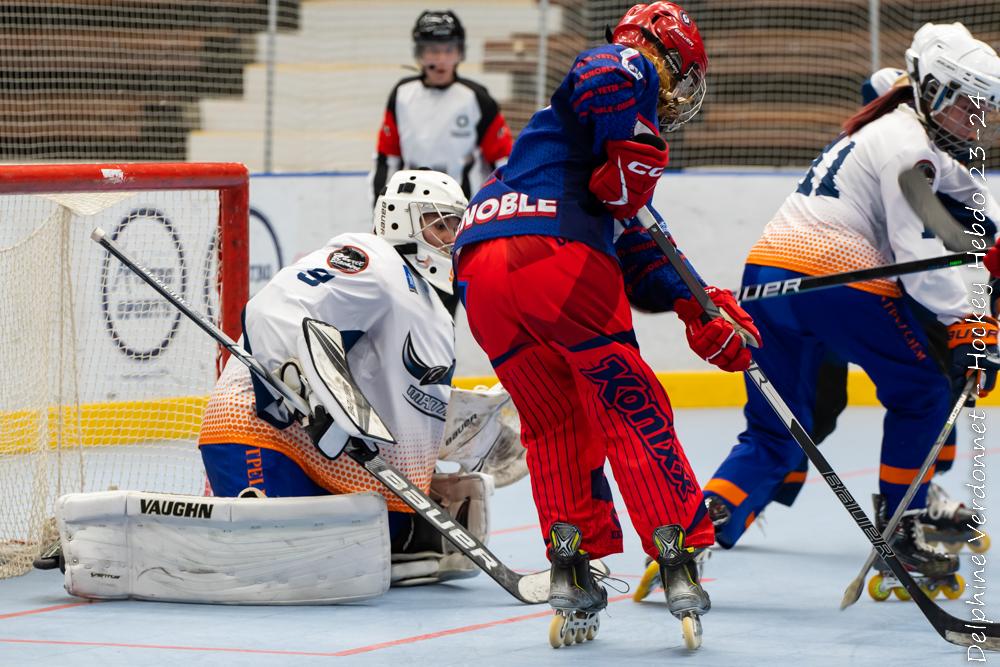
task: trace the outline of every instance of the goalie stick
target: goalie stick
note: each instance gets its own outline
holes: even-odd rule
[[[547,602],[549,590],[549,570],[521,576],[509,569],[479,540],[462,526],[445,510],[431,499],[360,439],[352,436],[343,451],[424,519],[446,539],[509,593],[522,602],[533,604]],[[103,229],[95,228],[90,237],[128,268],[227,350],[261,380],[276,391],[299,416],[308,416],[311,412],[304,400],[294,391],[266,370],[260,363],[216,326],[194,310],[144,267],[133,260],[111,240]],[[362,428],[358,428],[363,437],[370,437]]]
[[[751,360],[750,366],[745,372],[778,416],[793,437],[889,568],[908,592],[921,611],[941,637],[953,644],[1000,650],[1000,623],[992,623],[965,621],[949,614],[929,599],[910,575],[864,512],[803,427],[797,420],[755,361]],[[648,208],[643,208],[637,216],[704,311],[702,317],[705,322],[722,315],[681,257],[671,241]],[[980,636],[984,641],[976,641]]]
[[[826,275],[797,277],[776,281],[746,285],[732,292],[740,302],[745,302],[790,295],[815,290],[834,287],[846,284],[943,268],[955,267],[977,262],[979,258],[973,253],[956,253],[948,255]]]
[[[914,479],[908,487],[904,495],[882,533],[882,539],[888,541],[923,481],[924,477],[935,463],[942,448],[957,419],[959,413],[975,387],[977,377],[973,376],[966,381],[962,392],[953,407],[943,427]],[[865,577],[877,558],[877,553],[873,549],[869,554],[857,576],[846,588],[840,607],[843,610],[857,602],[860,597]]]

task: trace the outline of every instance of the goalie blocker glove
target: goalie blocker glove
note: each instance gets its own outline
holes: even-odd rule
[[[1000,368],[1000,352],[998,352],[998,323],[995,317],[970,315],[964,319],[948,326],[948,345],[951,352],[951,367],[950,374],[954,391],[959,393],[970,372],[979,371],[978,394],[980,398],[986,397],[996,386],[997,372]],[[975,405],[975,399],[971,397],[966,406]]]
[[[592,173],[589,183],[589,188],[615,218],[621,220],[634,217],[642,207],[649,203],[655,186],[669,160],[669,150],[666,142],[660,136],[649,133],[642,133],[629,140],[612,140],[606,142],[605,147],[608,157],[607,161]]]
[[[756,340],[757,346],[761,346],[761,337],[750,316],[739,305],[730,292],[709,286],[704,289],[713,302],[727,317],[716,317],[705,323],[700,320],[704,311],[695,298],[679,299],[674,303],[674,310],[685,324],[687,338],[691,349],[703,359],[728,372],[745,371],[751,362],[751,351],[744,346],[740,331],[745,331]]]

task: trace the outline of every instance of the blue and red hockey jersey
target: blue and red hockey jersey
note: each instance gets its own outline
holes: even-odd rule
[[[456,252],[465,245],[500,237],[535,234],[578,241],[619,259],[622,265],[626,290],[633,305],[649,311],[670,310],[675,299],[691,297],[689,292],[658,250],[646,231],[633,220],[618,224],[588,187],[592,172],[607,160],[606,141],[629,140],[642,133],[658,133],[657,116],[659,77],[652,63],[634,48],[611,44],[581,52],[548,106],[535,114],[519,135],[506,166],[499,168],[473,197],[463,217],[455,247]]]

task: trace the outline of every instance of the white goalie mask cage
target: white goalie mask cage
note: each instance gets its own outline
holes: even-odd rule
[[[468,202],[460,186],[452,177],[440,172],[425,170],[404,170],[394,173],[374,205],[374,233],[398,248],[422,277],[438,289],[448,294],[453,293],[452,252],[455,235]]]
[[[927,23],[916,32],[912,43],[905,53],[907,72],[914,91],[916,109],[934,144],[963,163],[970,163],[979,145],[986,151],[1000,140],[1000,59],[995,50],[985,43],[975,39],[962,23],[942,24]]]

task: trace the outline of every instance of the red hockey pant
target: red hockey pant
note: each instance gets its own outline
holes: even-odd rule
[[[458,264],[458,279],[473,335],[487,354],[520,414],[533,495],[546,541],[551,524],[560,521],[576,525],[583,534],[582,548],[595,558],[622,551],[622,532],[603,467],[609,459],[630,516],[648,556],[658,555],[651,536],[656,527],[677,523],[688,532],[686,546],[708,546],[714,542],[713,528],[703,508],[702,493],[675,433],[670,402],[651,369],[639,355],[619,264],[614,259],[581,243],[541,236],[517,236],[481,242],[463,249]]]

